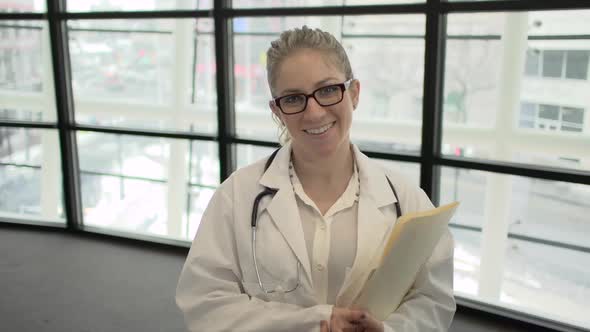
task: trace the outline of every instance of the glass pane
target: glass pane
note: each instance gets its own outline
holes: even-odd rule
[[[539,110],[539,118],[543,119],[558,120],[559,118],[559,107],[551,105],[549,105],[541,104]]]
[[[564,107],[562,110],[562,114],[561,129],[565,131],[582,132],[584,127],[584,109]]]
[[[4,12],[5,13],[16,13],[39,12],[46,12],[46,1],[40,0],[0,0],[0,13]]]
[[[588,245],[586,234],[590,231],[590,220],[587,215],[590,211],[590,186],[577,184],[519,177],[512,177],[513,205],[511,209],[512,222],[511,233],[518,234],[573,245],[584,246]]]
[[[529,49],[526,53],[526,57],[525,74],[531,76],[538,76],[539,74],[540,54],[539,50]]]
[[[590,51],[568,51],[566,61],[566,78],[588,80],[588,68]]]
[[[460,201],[461,205],[453,219],[453,223],[465,226],[476,227],[482,227],[485,214],[485,203],[483,199],[488,180],[485,173],[478,171],[467,169],[443,167],[441,170],[441,179],[439,197],[441,203],[446,203],[456,201]]]
[[[572,108],[564,107],[562,111],[563,111],[562,121],[564,122],[568,122],[583,125],[584,121],[584,110],[582,109],[576,108]]]
[[[40,93],[43,89],[43,69],[42,56],[43,51],[42,39],[45,33],[45,25],[39,21],[4,21],[0,28],[0,36],[2,36],[3,46],[0,50],[1,57],[0,76],[0,89],[3,90],[23,92],[35,92]]]
[[[56,131],[52,130],[0,127],[0,218],[21,219],[29,221],[39,220],[53,222],[65,223],[65,219],[62,198],[63,194],[62,190],[60,152],[59,139]]]
[[[549,77],[560,78],[562,75],[564,52],[562,51],[543,51],[543,68],[542,72],[544,77]]]
[[[455,258],[455,289],[458,294],[471,296],[480,301],[513,308],[540,316],[551,318],[586,327],[590,326],[590,322],[581,309],[589,306],[590,249],[586,236],[590,231],[590,221],[587,217],[590,213],[590,186],[585,185],[513,176],[470,170],[442,167],[440,201],[460,200],[461,204],[451,224],[456,243]]]
[[[88,0],[84,1],[74,0],[67,0],[67,10],[73,12],[89,12],[114,11],[118,12],[123,11],[150,11],[173,10],[209,9],[213,8],[212,7],[213,0],[187,0],[165,1],[160,0],[152,1],[140,1],[118,0]]]
[[[216,131],[216,101],[214,39],[212,32],[212,19],[196,20],[187,19],[173,20],[155,20],[114,20],[68,21],[74,96],[77,122],[83,124],[212,133]]]
[[[97,133],[78,131],[78,139],[84,215],[84,224],[98,227],[186,240],[191,240],[200,220],[202,209],[208,202],[212,193],[219,183],[219,178],[212,166],[218,169],[217,147],[216,143],[147,137]]]
[[[521,106],[519,125],[520,128],[534,128],[535,124],[536,114],[536,105],[531,103],[523,102],[522,101]]]
[[[262,159],[268,159],[273,152],[276,148],[260,146],[240,144],[236,144],[236,150],[237,160],[236,165],[237,169],[247,166],[258,161]]]
[[[424,42],[423,38],[425,21],[423,15],[331,17],[241,18],[234,21],[236,96],[236,116],[237,134],[241,136],[278,141],[278,129],[272,118],[267,104],[271,97],[267,82],[265,64],[266,53],[271,41],[276,39],[281,31],[304,25],[321,28],[332,33],[343,45],[349,56],[355,77],[361,82],[362,91],[351,133],[353,140],[366,149],[414,153],[419,153],[421,138]]]
[[[444,90],[442,154],[483,159],[528,163],[586,170],[590,170],[587,136],[590,131],[588,122],[574,126],[563,120],[564,108],[590,109],[590,98],[587,81],[567,79],[564,64],[568,52],[587,48],[585,41],[572,36],[583,36],[588,33],[587,25],[580,23],[590,20],[590,10],[563,10],[557,14],[545,11],[537,12],[466,14],[449,14]],[[574,32],[574,26],[570,21],[577,22],[578,30]]]
[[[283,7],[311,7],[334,6],[372,5],[373,4],[396,4],[419,3],[425,2],[425,0],[233,0],[232,3],[234,8],[263,8],[268,7],[272,8]]]
[[[216,190],[213,188],[198,186],[190,186],[189,201],[188,222],[185,226],[184,233],[187,234],[186,240],[192,240],[194,237],[197,231],[204,212]]]
[[[56,121],[56,114],[55,110],[51,56],[47,26],[46,22],[40,21],[3,21],[0,27],[0,39],[2,43],[0,50],[0,119],[27,121]]]
[[[193,141],[195,140],[189,142],[190,160],[190,184],[192,185],[204,187],[212,187],[214,188],[218,186],[220,182],[220,168],[218,156],[218,145],[211,142]]]
[[[586,328],[590,328],[590,320],[587,314],[587,309],[590,305],[590,286],[588,282],[590,278],[590,254],[582,251],[565,249],[539,243],[514,239],[509,239],[505,250],[506,260],[506,268],[503,275],[501,301],[510,307],[535,314],[539,316],[561,321]]]
[[[420,186],[420,165],[415,163],[396,161],[378,159],[372,158],[379,163],[385,168],[393,171],[398,174],[409,182],[415,184],[416,186]]]
[[[451,227],[451,232],[453,236],[455,244],[454,253],[454,292],[463,296],[467,296],[476,297],[479,289],[479,280],[480,276],[479,271],[481,252],[481,244],[480,246],[481,233],[477,231],[455,227]],[[466,206],[462,205],[461,210]]]

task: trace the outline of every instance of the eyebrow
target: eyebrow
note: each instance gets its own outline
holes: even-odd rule
[[[335,77],[329,77],[315,83],[314,86],[314,90],[321,87],[325,85],[331,81],[339,81],[339,79]],[[289,89],[282,91],[283,92],[279,94],[279,96],[283,96],[288,94],[301,93],[305,93],[303,90],[294,88],[295,89]]]

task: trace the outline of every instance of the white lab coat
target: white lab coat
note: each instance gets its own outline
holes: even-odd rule
[[[268,170],[263,174],[265,159],[235,172],[218,188],[206,209],[179,279],[175,301],[183,313],[188,329],[193,332],[236,331],[319,331],[320,320],[329,320],[333,305],[319,303],[315,298],[311,275],[311,268],[297,206],[288,173],[290,146],[286,145],[279,152]],[[396,189],[403,213],[431,208],[432,204],[423,191],[405,181],[399,173],[384,170],[353,146],[359,171],[360,183],[357,252],[353,266],[341,289],[346,288],[351,276],[365,267],[395,220],[395,197],[385,177],[387,175]],[[414,284],[397,310],[385,322],[385,331],[410,332],[447,331],[456,309],[453,294],[453,240],[448,230],[419,273]],[[264,186],[278,189],[277,194],[262,199],[259,209],[257,237],[257,259],[263,283],[267,289],[282,288],[287,289],[297,283],[297,260],[301,265],[299,288],[290,293],[264,294],[259,287],[253,264],[251,241],[251,221],[252,207],[255,196],[263,190]]]

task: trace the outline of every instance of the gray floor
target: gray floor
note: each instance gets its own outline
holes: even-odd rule
[[[49,332],[140,331],[185,331],[181,315],[175,306],[173,296],[178,276],[183,263],[186,251],[147,246],[127,241],[92,235],[84,235],[0,225],[0,331],[7,332],[45,331]],[[531,331],[531,327],[523,327],[510,321],[493,319],[473,313],[458,310],[451,332],[476,331],[486,332],[497,331]]]

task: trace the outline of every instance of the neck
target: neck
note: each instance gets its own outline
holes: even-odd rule
[[[305,187],[305,184],[314,183],[317,185],[338,186],[348,182],[353,172],[353,154],[351,145],[348,143],[342,145],[338,150],[331,154],[327,155],[316,155],[310,156],[298,151],[296,147],[293,147],[292,156],[293,164],[298,177]]]

